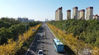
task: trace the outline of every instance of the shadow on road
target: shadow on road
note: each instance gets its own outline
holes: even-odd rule
[[[76,55],[67,45],[63,46],[65,47],[65,52],[69,54],[70,55]]]

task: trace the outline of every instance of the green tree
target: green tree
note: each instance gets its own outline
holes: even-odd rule
[[[8,38],[11,38],[11,31],[9,29],[2,27],[4,28],[0,28],[0,45],[4,43],[7,43]]]

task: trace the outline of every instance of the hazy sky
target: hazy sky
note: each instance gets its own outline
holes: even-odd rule
[[[45,18],[48,18],[50,20],[55,19],[55,10],[60,7],[62,6],[63,8],[64,19],[66,19],[66,10],[71,9],[71,11],[73,7],[78,6],[80,11],[80,9],[85,9],[90,6],[93,6],[94,8],[94,14],[99,14],[99,0],[0,0],[0,17],[15,17],[13,18],[22,17],[28,17],[29,19],[40,20],[45,20]]]

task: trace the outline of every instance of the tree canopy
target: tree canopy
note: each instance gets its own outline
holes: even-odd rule
[[[99,47],[99,21],[97,20],[79,20],[69,19],[71,20],[57,21],[52,21],[48,23],[52,24],[61,29],[67,33],[74,33],[72,34],[80,40],[83,40],[84,42],[89,43],[91,44]]]

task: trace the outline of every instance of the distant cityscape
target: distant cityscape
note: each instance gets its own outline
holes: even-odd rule
[[[18,18],[18,21],[23,22],[34,22],[34,20],[33,19],[29,20],[28,18]]]
[[[67,16],[66,16],[68,21],[68,19],[74,19],[87,20],[94,19],[99,20],[99,15],[98,14],[94,15],[93,12],[93,7],[90,7],[86,8],[86,12],[85,14],[85,9],[79,10],[78,11],[78,7],[74,7],[73,9],[72,18],[71,15],[71,10],[67,10]],[[58,8],[55,12],[55,21],[59,21],[63,20],[63,16],[62,7]]]

